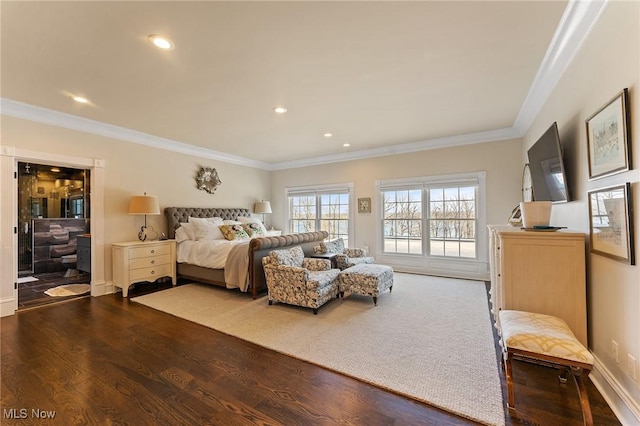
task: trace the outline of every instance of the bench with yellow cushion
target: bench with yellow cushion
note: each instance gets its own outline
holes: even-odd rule
[[[589,425],[593,424],[588,397],[581,378],[583,371],[587,377],[592,368],[594,359],[591,353],[576,338],[564,320],[554,316],[513,310],[500,310],[499,315],[499,322],[504,358],[504,364],[507,381],[508,407],[511,411],[515,409],[515,402],[512,375],[511,360],[515,357],[539,361],[561,369],[560,379],[565,383],[568,370],[570,370],[577,386],[580,398],[584,424]]]

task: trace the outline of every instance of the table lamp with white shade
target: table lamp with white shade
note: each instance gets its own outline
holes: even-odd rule
[[[254,204],[254,213],[258,214],[262,214],[262,220],[263,224],[265,223],[264,219],[264,215],[267,214],[271,214],[272,212],[271,206],[269,201],[265,201],[263,200]]]

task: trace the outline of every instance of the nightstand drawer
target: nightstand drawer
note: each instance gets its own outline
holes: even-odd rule
[[[171,247],[166,244],[161,245],[151,245],[140,247],[131,248],[129,251],[129,259],[134,259],[159,255],[170,254],[171,252]]]
[[[137,269],[157,266],[170,264],[171,260],[171,256],[168,254],[164,255],[160,255],[151,257],[147,257],[135,259],[130,260],[130,269]]]
[[[167,264],[166,265],[162,265],[144,268],[138,269],[134,269],[130,271],[130,279],[135,282],[136,281],[155,281],[158,277],[170,276],[172,272],[171,269],[171,265]]]

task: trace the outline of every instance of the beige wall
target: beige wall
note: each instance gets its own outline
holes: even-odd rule
[[[105,161],[104,173],[105,217],[105,281],[111,282],[111,243],[115,242],[136,240],[139,227],[143,224],[143,217],[127,215],[130,196],[145,193],[158,196],[161,209],[171,206],[210,207],[233,207],[252,208],[255,201],[270,198],[270,175],[268,171],[201,158],[57,127],[9,117],[2,116],[1,144],[19,149],[76,157],[101,159]],[[195,178],[200,166],[216,168],[222,183],[213,195],[195,188]],[[161,232],[166,231],[166,222],[164,216],[148,216],[147,223]]]
[[[569,173],[568,179],[573,201],[552,207],[552,223],[589,233],[587,192],[594,189],[632,181],[632,193],[635,216],[635,245],[636,259],[640,253],[640,193],[639,189],[640,145],[640,29],[640,2],[610,2],[594,28],[523,139],[523,157],[526,158],[526,151],[553,121],[557,121]],[[629,398],[635,402],[636,409],[640,409],[640,267],[628,265],[591,253],[588,257],[588,311],[589,345],[602,366]],[[625,87],[629,87],[630,95],[633,163],[635,170],[605,178],[589,181],[585,120]],[[626,373],[627,353],[635,357],[639,378],[635,381]],[[611,339],[619,343],[619,363],[615,362],[611,355]]]
[[[487,171],[487,220],[489,224],[506,223],[511,212],[521,199],[521,140],[502,141],[418,152],[294,169],[272,172],[272,192],[273,222],[276,227],[285,227],[285,188],[308,185],[352,182],[354,186],[354,198],[370,197],[374,199],[375,180],[427,176],[432,176],[479,171]],[[373,214],[355,214],[355,243],[351,246],[358,247],[369,246],[373,253],[376,246],[374,235],[376,225]]]

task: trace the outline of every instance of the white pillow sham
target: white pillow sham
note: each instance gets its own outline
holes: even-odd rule
[[[210,218],[199,218],[189,217],[189,223],[193,224],[196,230],[195,234],[196,240],[211,240],[224,239],[224,236],[218,227],[223,224],[223,219],[218,217]]]
[[[188,240],[196,240],[196,234],[195,225],[188,223],[180,223],[180,227],[175,231],[175,238],[177,242],[180,242]]]

